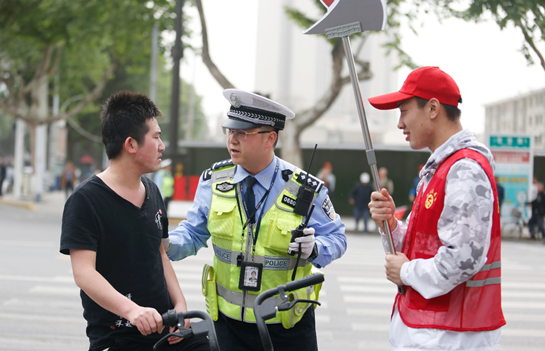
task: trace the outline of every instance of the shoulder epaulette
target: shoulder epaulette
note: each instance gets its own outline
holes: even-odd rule
[[[312,188],[315,192],[320,192],[324,184],[324,182],[312,175],[310,175],[310,177],[308,181],[308,186]],[[303,171],[301,171],[297,176],[297,182],[304,184],[307,182],[307,173]]]
[[[202,174],[202,179],[203,181],[208,180],[210,180],[213,173],[212,168],[207,168]]]
[[[214,163],[211,167],[212,170],[216,170],[224,167],[233,165],[233,163],[231,159],[227,159],[229,160],[225,160]]]

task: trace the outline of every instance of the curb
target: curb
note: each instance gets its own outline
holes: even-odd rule
[[[8,199],[0,198],[0,203],[8,205],[13,206],[24,208],[29,210],[36,211],[38,210],[38,206],[36,204],[29,202],[25,201]]]

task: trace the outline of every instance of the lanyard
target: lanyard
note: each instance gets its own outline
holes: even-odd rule
[[[243,223],[242,236],[242,240],[244,237],[244,232],[246,227],[247,227],[252,216],[254,216],[261,205],[266,199],[272,188],[276,179],[279,167],[279,162],[277,160],[272,180],[269,188],[259,202],[255,207],[255,209],[252,214],[249,214],[246,203],[242,202],[244,208],[247,215],[247,219],[245,223]],[[255,247],[260,226],[262,214],[257,221],[257,226],[255,236],[253,239],[253,246],[255,251]],[[241,196],[240,189],[240,185],[236,189],[237,193],[236,200],[237,198],[237,203],[241,220],[242,224],[242,215],[240,209],[239,196]]]

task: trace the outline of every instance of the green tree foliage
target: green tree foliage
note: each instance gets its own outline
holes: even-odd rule
[[[459,0],[443,0],[445,6],[452,15],[469,21],[473,21],[477,22],[483,19],[491,16],[502,30],[508,26],[511,25],[520,30],[524,37],[521,50],[529,64],[535,64],[534,55],[537,57],[540,65],[545,71],[545,60],[542,52],[545,41],[545,2],[542,0],[471,0],[468,4]],[[462,10],[458,10],[461,6]]]
[[[5,87],[0,98],[0,106],[4,111],[33,125],[54,121],[79,112],[85,105],[95,99],[116,67],[123,66],[128,70],[148,65],[150,50],[150,35],[153,25],[158,24],[161,29],[171,29],[173,13],[171,1],[165,0],[146,1],[142,0],[107,1],[103,0],[5,0],[0,2],[0,78]],[[37,89],[40,84],[50,82],[55,74],[60,74],[60,95],[66,99],[78,94],[82,94],[86,97],[65,114],[45,117],[36,115]]]

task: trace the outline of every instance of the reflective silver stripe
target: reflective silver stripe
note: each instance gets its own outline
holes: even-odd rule
[[[235,172],[235,167],[234,167],[222,170],[214,171],[211,178],[213,184],[217,182],[233,179]]]
[[[496,269],[501,267],[501,261],[497,261],[495,262],[490,263],[492,264],[488,264],[484,265],[480,271],[488,271],[492,269]]]
[[[254,308],[254,303],[258,295],[246,294],[245,304],[246,305],[242,306],[243,297],[243,293],[232,291],[218,283],[216,285],[217,295],[221,297],[230,303],[239,306],[247,308]],[[281,301],[280,296],[273,296],[263,301],[262,305],[267,301],[274,299],[278,300],[277,302]],[[307,287],[308,291],[308,295],[310,299],[310,297],[314,291],[314,286],[310,286],[312,287]]]
[[[243,293],[232,291],[225,287],[217,283],[216,282],[217,291],[217,295],[223,298],[228,302],[235,305],[253,309],[254,305],[257,295],[246,294],[245,304],[246,305],[242,306],[243,297]],[[271,299],[279,298],[278,296],[274,296],[264,300],[267,301]]]
[[[501,284],[501,277],[497,277],[495,278],[488,278],[484,280],[470,280],[466,282],[466,286],[469,287],[481,287],[485,285]]]
[[[263,264],[264,269],[269,270],[290,270],[294,269],[297,261],[296,257],[287,257],[265,256],[259,256],[255,255],[253,261],[254,262]],[[236,265],[237,263],[237,257],[240,253],[238,251],[234,251],[222,248],[216,245],[213,245],[214,251],[217,259],[224,263]],[[300,259],[299,262],[298,267],[303,267],[311,263],[304,259]]]
[[[213,244],[214,251],[217,258],[219,260],[225,263],[230,264],[236,264],[236,255],[232,255],[233,251],[221,248],[221,247],[214,245]]]

